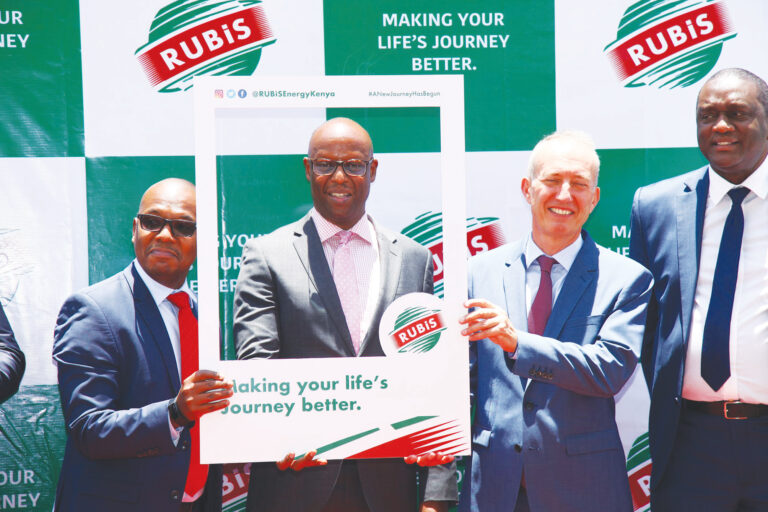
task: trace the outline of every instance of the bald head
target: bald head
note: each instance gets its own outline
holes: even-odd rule
[[[347,230],[354,226],[365,214],[365,204],[369,194],[371,183],[375,182],[378,162],[373,156],[372,141],[367,131],[359,124],[349,118],[334,118],[322,124],[313,133],[309,141],[308,156],[304,158],[305,176],[310,184],[314,207],[321,216],[338,227]]]
[[[191,202],[193,212],[196,208],[195,193],[195,185],[186,180],[178,178],[168,178],[151,185],[142,196],[139,207],[140,214],[146,208],[148,204],[155,202],[159,199],[165,201],[182,201]]]
[[[372,157],[373,153],[373,145],[369,134],[360,124],[348,118],[338,117],[329,120],[322,124],[313,132],[309,142],[308,153],[309,157],[313,158],[315,153],[320,149],[328,145],[330,141],[346,139],[352,141],[360,148],[365,150],[366,158]]]
[[[173,289],[179,289],[186,279],[187,274],[196,257],[196,230],[189,236],[184,236],[185,231],[177,229],[167,221],[184,221],[188,223],[196,223],[196,198],[194,185],[188,181],[176,178],[169,178],[154,184],[142,196],[137,217],[133,221],[132,239],[138,263],[151,278],[163,285]]]

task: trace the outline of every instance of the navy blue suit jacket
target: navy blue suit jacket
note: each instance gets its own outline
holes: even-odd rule
[[[9,322],[1,306],[0,307],[0,404],[15,394],[18,390],[23,375],[25,370],[25,358],[16,341]]]
[[[648,272],[635,262],[596,245],[586,232],[582,232],[583,244],[566,277],[542,336],[527,333],[524,242],[506,245],[469,260],[469,297],[486,299],[505,309],[518,334],[517,358],[513,360],[497,345],[486,339],[471,344],[471,388],[476,407],[472,436],[473,446],[471,463],[465,477],[459,510],[478,512],[514,509],[524,467],[529,504],[532,510],[553,511],[632,511],[624,451],[615,420],[615,396],[634,373],[640,352],[647,305],[653,280]],[[520,377],[531,379],[524,390]]]
[[[171,439],[167,407],[180,389],[180,380],[172,346],[160,313],[148,289],[132,265],[127,269],[68,298],[60,311],[55,332],[53,356],[58,369],[59,388],[67,431],[67,442],[57,492],[55,509],[61,511],[159,511],[178,512],[187,474],[190,456],[190,434],[185,428],[176,446]],[[221,467],[211,466],[206,492],[206,511],[221,510]]]
[[[680,415],[684,364],[698,273],[704,216],[709,186],[707,167],[638,189],[633,202],[631,224],[630,256],[650,270],[655,280],[653,294],[650,302],[643,347],[642,364],[651,393],[649,433],[652,462],[651,490],[655,489],[662,477],[670,457]]]

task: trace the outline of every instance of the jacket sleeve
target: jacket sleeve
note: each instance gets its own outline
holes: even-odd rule
[[[446,464],[427,468],[427,475],[424,496],[424,501],[445,501],[458,502],[458,485],[456,476],[457,472],[456,461]],[[433,279],[434,265],[430,252],[426,262],[424,278],[424,287],[423,291],[426,293],[433,293]]]
[[[583,337],[580,343],[564,341],[528,333],[519,332],[514,373],[525,377],[552,383],[562,388],[588,396],[609,397],[618,393],[634,372],[639,357],[645,325],[647,305],[650,297],[653,281],[648,271],[642,271],[631,283],[620,290],[612,306],[603,314],[580,319],[580,325],[574,326]]]
[[[655,338],[659,316],[659,304],[655,293],[652,293],[649,301],[640,358],[646,383],[650,391],[653,381],[655,354]],[[646,234],[641,215],[641,201],[640,197],[643,189],[641,188],[636,191],[631,212],[630,248],[628,256],[650,270],[651,262],[648,250]]]
[[[234,341],[238,359],[246,359],[275,357],[279,354],[280,348],[278,333],[278,307],[273,277],[265,256],[259,245],[257,240],[252,240],[244,247],[241,267],[235,291],[233,311],[233,325]]]
[[[128,332],[118,332],[93,298],[85,294],[76,294],[66,301],[59,314],[54,334],[53,359],[57,367],[60,396],[67,430],[71,440],[83,455],[91,459],[115,459],[174,454],[178,450],[172,441],[167,409],[170,400],[164,400],[136,408],[125,408],[121,402],[121,361],[120,336],[127,336]]]
[[[12,396],[17,392],[25,370],[25,358],[16,341],[9,322],[1,306],[0,308],[0,403],[2,403]]]

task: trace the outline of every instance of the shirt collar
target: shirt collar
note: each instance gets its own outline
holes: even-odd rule
[[[310,211],[310,215],[316,226],[321,242],[324,243],[334,236],[339,232],[344,230],[326,219],[313,207]],[[351,228],[347,231],[353,232],[369,244],[373,245],[374,236],[371,221],[367,213]]]
[[[741,187],[746,187],[761,199],[765,200],[768,195],[768,157],[762,163],[743,183],[736,185],[726,180],[712,170],[711,165],[708,169],[710,183],[709,190],[709,197],[715,204],[719,203],[732,188]]]
[[[551,256],[559,264],[565,268],[566,272],[569,271],[575,259],[583,244],[582,236],[579,236],[575,241],[557,253]],[[532,233],[529,232],[526,240],[525,255],[526,268],[529,268],[538,257],[545,254],[536,244],[532,238]]]
[[[194,303],[194,296],[186,280],[182,286],[178,289],[172,289],[158,282],[149,276],[140,264],[137,259],[134,259],[133,264],[142,280],[147,287],[155,302],[158,307],[169,295],[178,291],[182,291],[187,293],[192,303]]]

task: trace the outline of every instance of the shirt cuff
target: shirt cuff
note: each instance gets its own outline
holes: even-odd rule
[[[180,438],[181,433],[185,427],[174,428],[170,416],[170,412],[168,415],[168,423],[172,442],[176,447]]]

